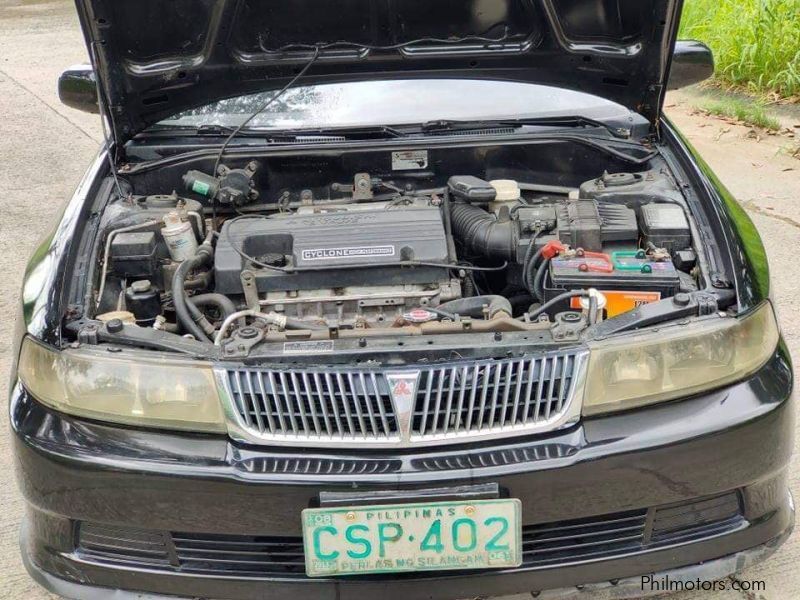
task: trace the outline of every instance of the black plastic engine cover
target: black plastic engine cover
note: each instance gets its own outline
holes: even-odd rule
[[[405,260],[446,264],[448,257],[445,231],[439,208],[432,207],[397,207],[389,210],[382,207],[374,210],[359,209],[258,219],[248,219],[224,223],[215,253],[215,287],[217,292],[228,294],[243,294],[240,276],[244,268],[256,273],[257,291],[326,289],[350,286],[433,283],[448,280],[448,271],[445,267],[404,265]],[[290,272],[257,268],[241,257],[235,250],[232,244],[256,259],[269,255],[269,263],[274,264],[276,254],[285,256],[285,266]]]

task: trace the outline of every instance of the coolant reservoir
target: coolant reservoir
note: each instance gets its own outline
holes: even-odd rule
[[[162,235],[167,245],[171,258],[177,262],[181,262],[192,257],[196,252],[198,245],[191,223],[182,219],[181,215],[176,211],[170,211],[163,219],[165,225],[161,230]]]
[[[520,201],[521,193],[518,182],[514,180],[493,180],[488,183],[495,189],[496,195],[495,199],[490,203],[489,210],[492,212],[498,212],[504,205],[510,208],[515,204]]]

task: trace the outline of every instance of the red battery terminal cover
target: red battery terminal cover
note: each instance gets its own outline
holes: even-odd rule
[[[597,272],[612,273],[614,270],[614,265],[611,258],[608,254],[599,252],[588,252],[581,248],[573,249],[557,240],[546,243],[542,250],[542,257],[545,259],[551,259],[559,255],[565,258],[583,258],[588,259],[579,266],[579,270],[586,272]]]
[[[557,240],[553,240],[544,245],[542,249],[542,259],[551,259],[560,254],[569,251],[569,247]]]
[[[561,255],[567,258],[572,258],[585,259],[585,262],[581,263],[578,268],[583,272],[595,272],[610,273],[614,272],[614,265],[611,256],[605,253],[599,252],[594,252],[586,251],[580,247],[574,250],[570,249]]]

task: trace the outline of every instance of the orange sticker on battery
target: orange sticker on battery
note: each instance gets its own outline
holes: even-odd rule
[[[615,291],[601,291],[607,299],[606,309],[607,319],[629,311],[642,305],[658,301],[661,299],[661,292],[655,292]],[[571,309],[581,309],[580,298],[576,297],[571,299]]]

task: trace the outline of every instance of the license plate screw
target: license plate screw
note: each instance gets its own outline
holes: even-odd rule
[[[355,520],[356,517],[355,512],[351,511],[346,513],[345,517],[347,521],[351,521]]]
[[[474,506],[470,505],[465,508],[465,513],[470,516],[474,514],[476,509],[475,508]]]

